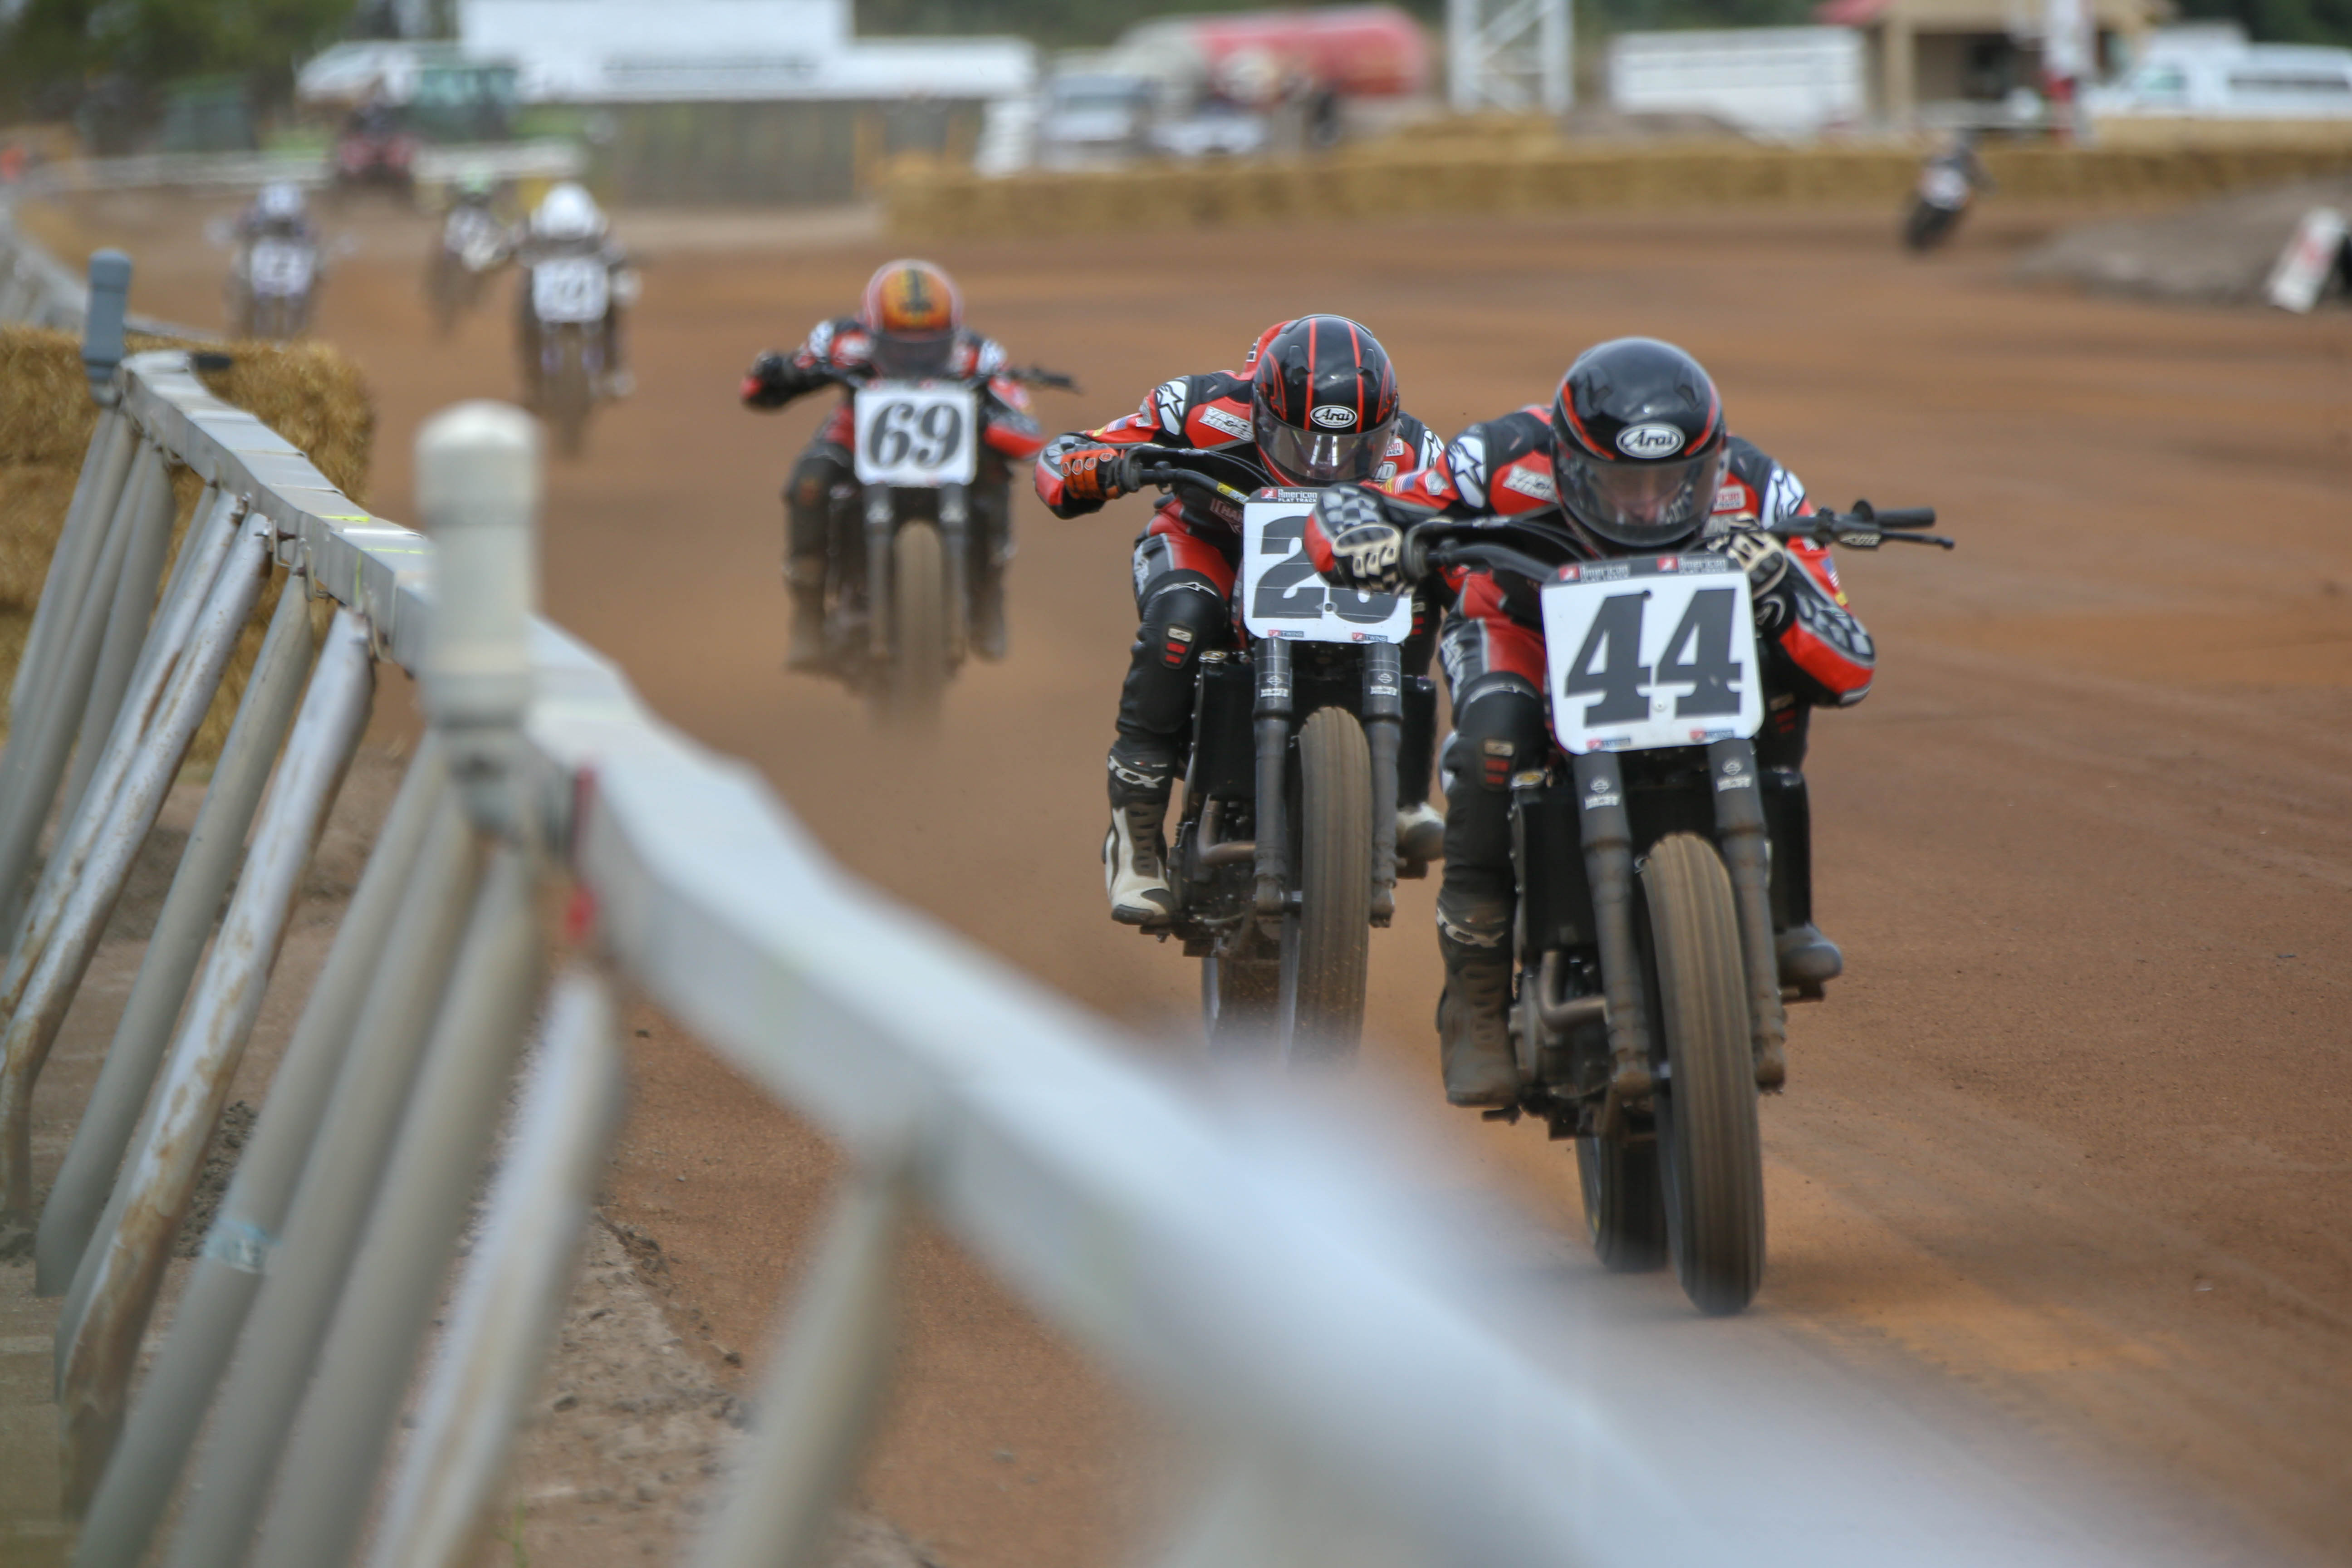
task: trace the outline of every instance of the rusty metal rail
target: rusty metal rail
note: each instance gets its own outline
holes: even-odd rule
[[[478,1548],[617,1113],[613,979],[625,979],[848,1151],[853,1175],[786,1329],[740,1475],[695,1556],[698,1568],[809,1568],[887,1382],[898,1238],[917,1205],[1059,1330],[1200,1437],[1223,1468],[1167,1561],[1184,1564],[1800,1564],[2082,1562],[2073,1542],[1999,1514],[1928,1535],[1814,1424],[1827,1494],[1797,1516],[1733,1517],[1672,1435],[1537,1368],[1344,1203],[1302,1154],[1266,1157],[1144,1070],[1105,1027],[840,873],[744,766],[712,755],[647,714],[612,666],[535,614],[536,426],[517,410],[476,403],[443,414],[419,437],[418,496],[433,540],[358,508],[285,440],[208,393],[177,353],[106,364],[101,418],[47,590],[0,773],[0,906],[29,880],[46,824],[62,812],[5,966],[6,1197],[21,1221],[33,1191],[21,1110],[121,882],[265,573],[278,574],[283,607],[167,906],[181,910],[109,1051],[98,1130],[50,1197],[40,1237],[43,1289],[68,1287],[57,1348],[68,1500],[84,1512],[76,1567],[458,1568]],[[388,660],[418,677],[430,721],[151,1372],[133,1382],[165,1255],[270,976],[291,903]],[[403,1463],[384,1488],[387,1447],[509,1087],[541,977],[540,889],[568,878],[588,959],[557,983],[512,1137]],[[155,610],[120,584],[167,464],[194,470],[211,497]],[[277,771],[207,956],[202,940],[271,752]],[[79,806],[61,800],[69,752],[104,735]],[[339,606],[313,658],[304,605],[320,595]],[[91,699],[108,656],[126,675],[118,701]],[[1674,1384],[1670,1352],[1643,1393]]]

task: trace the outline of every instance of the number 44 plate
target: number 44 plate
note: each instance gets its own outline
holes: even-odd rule
[[[1568,752],[1660,749],[1755,735],[1764,720],[1755,631],[1747,576],[1738,563],[1720,554],[1704,553],[1596,562],[1570,567],[1540,588],[1551,705],[1556,738]]]

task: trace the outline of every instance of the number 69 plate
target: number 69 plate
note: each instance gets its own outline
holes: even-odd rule
[[[1557,741],[1568,752],[1649,750],[1753,736],[1761,728],[1763,710],[1752,610],[1746,574],[1735,562],[1716,553],[1586,563],[1541,588],[1551,710]]]
[[[976,471],[976,395],[966,386],[876,382],[860,388],[855,395],[856,472],[860,483],[919,488],[971,483]]]

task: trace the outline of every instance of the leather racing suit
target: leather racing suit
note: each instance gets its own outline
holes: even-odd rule
[[[985,377],[981,403],[982,443],[977,471],[971,491],[972,554],[968,579],[973,586],[975,650],[991,658],[1003,655],[1003,575],[1014,550],[1009,493],[1011,463],[1034,457],[1044,443],[1024,384],[999,373],[1009,363],[1005,350],[994,340],[960,327],[947,353],[941,378],[961,380]],[[854,455],[855,402],[847,390],[804,448],[782,492],[788,521],[783,574],[795,595],[817,612],[806,624],[820,622],[828,562],[841,563],[845,582],[863,585],[866,555],[858,542],[862,518]],[[875,333],[852,316],[822,322],[792,354],[766,353],[755,361],[740,384],[741,401],[750,408],[772,411],[821,388],[877,377]]]
[[[1160,505],[1135,543],[1131,576],[1139,622],[1121,692],[1115,741],[1108,756],[1113,811],[1148,803],[1165,805],[1192,721],[1196,667],[1202,652],[1235,647],[1234,591],[1242,546],[1239,507],[1193,489],[1177,489]],[[1061,457],[1081,447],[1154,446],[1228,453],[1272,473],[1254,437],[1252,379],[1246,372],[1219,372],[1175,377],[1150,391],[1136,412],[1098,429],[1059,436],[1043,448],[1034,470],[1037,493],[1056,516],[1070,520],[1099,510],[1105,502],[1066,495]],[[1388,483],[1438,458],[1438,440],[1420,420],[1402,412],[1396,418],[1389,451],[1373,474],[1374,482]],[[1415,593],[1413,634],[1400,648],[1403,673],[1426,675],[1433,649],[1429,595]],[[1422,805],[1429,790],[1425,773],[1419,780],[1400,776],[1399,807]]]

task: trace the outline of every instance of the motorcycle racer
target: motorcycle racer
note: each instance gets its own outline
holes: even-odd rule
[[[584,187],[568,180],[551,187],[529,216],[511,255],[524,273],[518,300],[518,345],[526,384],[526,403],[537,407],[541,364],[541,327],[530,288],[530,269],[556,258],[582,257],[602,261],[611,283],[603,324],[603,384],[596,389],[601,395],[618,398],[633,391],[634,378],[623,361],[622,317],[627,265],[626,254],[611,239],[609,219]]]
[[[1058,518],[1087,516],[1124,493],[1116,478],[1122,458],[1139,446],[1217,451],[1253,463],[1282,483],[1301,487],[1389,480],[1423,467],[1438,456],[1437,439],[1420,420],[1402,411],[1390,357],[1368,330],[1343,316],[1312,315],[1270,325],[1238,370],[1177,376],[1151,390],[1136,412],[1095,430],[1065,434],[1045,447],[1034,471],[1037,493]],[[1139,620],[1108,760],[1111,824],[1103,852],[1112,919],[1126,924],[1156,925],[1173,914],[1161,836],[1178,755],[1190,727],[1199,655],[1234,646],[1232,599],[1242,544],[1239,509],[1226,501],[1180,489],[1160,506],[1134,546],[1133,584]],[[1423,780],[1400,779],[1398,852],[1421,859],[1433,858],[1442,829]],[[1405,674],[1423,675],[1432,658],[1424,595],[1415,592],[1415,631],[1402,650]]]
[[[1858,703],[1872,684],[1875,650],[1847,604],[1827,548],[1777,540],[1762,529],[1813,510],[1797,479],[1753,444],[1727,433],[1719,395],[1705,370],[1685,351],[1654,340],[1628,337],[1597,345],[1576,359],[1551,400],[1468,426],[1429,468],[1378,490],[1327,489],[1306,531],[1309,557],[1331,580],[1368,588],[1391,587],[1401,570],[1404,527],[1435,516],[1504,523],[1553,542],[1562,562],[1691,549],[1724,551],[1747,568],[1762,643],[1766,724],[1755,742],[1759,766],[1785,807],[1771,877],[1782,982],[1815,989],[1842,972],[1842,954],[1812,922],[1803,759],[1811,709]],[[1448,805],[1437,925],[1447,982],[1438,1020],[1448,1100],[1470,1107],[1509,1104],[1518,1089],[1508,1025],[1516,892],[1511,858],[1508,781],[1521,769],[1541,767],[1551,744],[1546,698],[1547,670],[1538,584],[1511,572],[1480,571],[1452,574],[1459,596],[1440,634],[1455,722],[1442,763]]]
[[[946,270],[929,261],[908,258],[887,262],[869,279],[857,314],[823,321],[791,355],[771,351],[757,357],[740,385],[741,401],[750,408],[772,412],[819,388],[877,378],[901,380],[986,378],[982,406],[982,451],[971,500],[976,520],[972,646],[984,658],[1001,660],[1007,651],[1003,575],[1013,553],[1009,465],[1035,456],[1044,443],[1024,386],[1007,374],[1008,354],[1000,343],[966,327],[961,293]],[[850,539],[859,491],[854,458],[854,399],[846,394],[799,458],[783,494],[788,517],[784,577],[794,604],[788,662],[793,668],[816,669],[825,663],[824,613],[828,572],[837,540]]]

